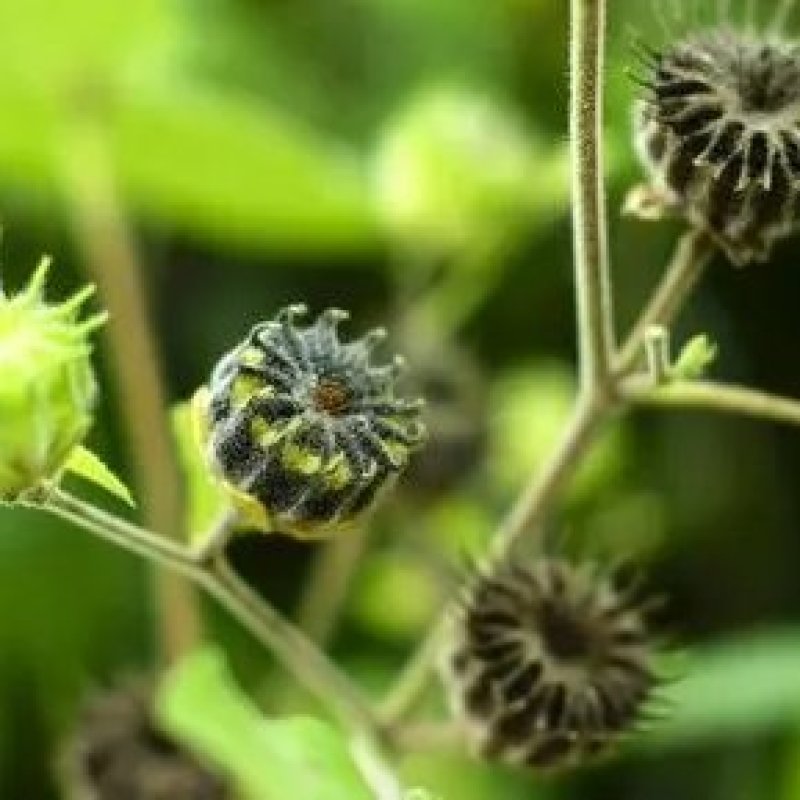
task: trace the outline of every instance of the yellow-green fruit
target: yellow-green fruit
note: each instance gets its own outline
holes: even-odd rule
[[[90,427],[96,386],[90,360],[91,346],[89,334],[103,323],[105,315],[97,315],[83,321],[78,320],[81,307],[94,290],[89,286],[62,304],[52,305],[46,303],[42,294],[50,261],[43,260],[27,287],[10,298],[0,292],[0,500],[12,500],[46,480],[55,477],[74,447],[80,443]]]

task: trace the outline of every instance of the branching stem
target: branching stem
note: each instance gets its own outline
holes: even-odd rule
[[[369,702],[352,682],[311,642],[237,576],[222,556],[200,562],[190,550],[162,536],[108,514],[60,489],[52,489],[42,504],[30,502],[29,507],[46,510],[128,551],[181,574],[212,596],[245,628],[267,647],[299,683],[335,714],[348,728],[377,739],[377,728]]]
[[[613,317],[608,250],[602,143],[603,85],[605,48],[606,0],[571,0],[571,73],[570,140],[572,145],[574,254],[581,386],[584,394],[607,389],[610,376],[610,361],[614,346]]]

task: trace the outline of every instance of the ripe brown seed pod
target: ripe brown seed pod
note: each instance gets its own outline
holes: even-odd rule
[[[694,34],[659,51],[643,49],[645,73],[641,79],[645,91],[635,110],[635,128],[638,151],[656,186],[689,222],[709,231],[734,264],[767,260],[774,243],[800,227],[800,131],[796,125],[800,111],[800,46],[772,36],[761,37],[725,26]]]
[[[73,739],[64,755],[63,776],[69,798],[76,800],[175,800],[233,800],[234,795],[225,782],[158,728],[151,712],[152,693],[145,682],[130,682],[119,688],[92,696],[82,711]]]
[[[297,323],[307,310],[299,304],[282,310],[275,319],[256,326],[242,343],[220,360],[210,379],[204,417],[208,456],[213,469],[232,489],[256,502],[265,511],[270,527],[303,538],[322,538],[352,526],[373,507],[377,498],[406,467],[413,451],[420,446],[426,433],[420,419],[421,401],[395,397],[395,387],[403,362],[397,357],[385,366],[372,364],[372,352],[387,334],[378,328],[351,342],[340,341],[337,329],[348,313],[331,308],[306,327]]]
[[[612,578],[589,564],[574,565],[560,558],[543,558],[529,566],[512,559],[478,573],[467,588],[454,622],[452,645],[443,664],[444,679],[450,691],[451,702],[476,752],[486,757],[547,771],[577,766],[607,751],[622,735],[634,731],[657,682],[650,643],[640,606],[629,593],[618,591]]]

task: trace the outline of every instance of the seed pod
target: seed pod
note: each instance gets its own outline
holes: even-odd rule
[[[84,321],[78,319],[81,307],[94,290],[88,287],[60,305],[48,305],[42,296],[50,261],[43,260],[26,288],[15,296],[7,297],[0,291],[0,435],[0,500],[13,500],[22,492],[33,489],[44,480],[55,478],[73,448],[80,443],[91,425],[96,386],[90,360],[91,348],[89,335],[103,323],[105,315],[97,315]]]
[[[641,81],[647,89],[634,114],[638,150],[658,190],[665,190],[670,203],[692,223],[711,233],[735,265],[766,260],[775,242],[795,231],[800,223],[800,132],[795,124],[800,106],[800,46],[774,38],[761,38],[725,27],[695,34],[659,52],[646,50],[643,55],[646,72]]]
[[[486,393],[486,379],[475,360],[465,351],[451,345],[436,343],[416,347],[409,338],[409,346],[415,349],[413,384],[426,399],[426,421],[429,445],[414,459],[401,488],[412,498],[425,501],[438,499],[473,475],[482,464],[486,455],[489,424]]]
[[[70,800],[198,800],[233,800],[233,795],[222,780],[158,728],[153,719],[150,708],[151,694],[145,684],[131,684],[92,697],[83,710],[73,737],[65,753],[63,775]]]
[[[374,161],[376,204],[388,232],[400,245],[446,257],[472,251],[520,226],[539,202],[536,187],[537,150],[529,135],[515,115],[486,95],[455,87],[438,87],[426,90],[393,115],[378,143]]]
[[[280,312],[275,320],[255,326],[246,340],[220,361],[210,378],[207,408],[207,449],[212,468],[241,495],[246,495],[266,511],[270,526],[302,538],[321,538],[352,525],[371,509],[379,495],[407,465],[411,453],[423,442],[424,428],[419,419],[421,402],[396,398],[394,388],[402,363],[398,357],[388,365],[376,366],[371,363],[372,351],[386,336],[380,328],[351,343],[340,342],[337,329],[348,314],[334,309],[323,312],[311,326],[299,327],[296,320],[306,312],[304,306],[292,306]]]
[[[611,579],[587,564],[576,566],[560,559],[542,559],[531,567],[508,561],[477,576],[468,587],[453,626],[453,644],[442,667],[456,713],[465,721],[467,732],[476,751],[484,756],[547,771],[577,766],[607,751],[611,744],[637,727],[644,706],[656,683],[650,646],[641,611],[629,594],[618,592]]]

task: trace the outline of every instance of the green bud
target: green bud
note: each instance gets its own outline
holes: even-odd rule
[[[100,314],[83,321],[78,320],[81,307],[93,292],[93,287],[87,287],[62,304],[52,305],[45,303],[43,292],[50,261],[43,259],[26,288],[16,295],[8,298],[0,290],[0,500],[11,500],[45,480],[54,478],[75,446],[81,443],[91,424],[96,385],[90,361],[91,347],[89,335],[105,322],[105,314]]]
[[[456,253],[494,239],[526,217],[534,200],[534,152],[529,138],[513,116],[486,96],[459,89],[438,88],[423,93],[391,119],[378,146],[375,162],[375,183],[379,210],[390,233],[398,240],[445,254]]]

